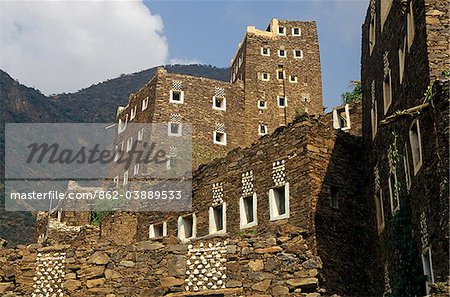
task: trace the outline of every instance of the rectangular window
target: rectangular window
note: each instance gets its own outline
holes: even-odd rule
[[[212,207],[210,207],[209,212],[209,232],[210,234],[219,233],[225,233],[226,231],[226,203],[223,203],[223,204]]]
[[[213,136],[214,144],[225,145],[227,144],[227,137],[226,133],[217,131],[214,131]]]
[[[300,28],[296,27],[295,27],[293,28],[292,29],[292,36],[301,36],[301,32]]]
[[[221,97],[213,96],[213,109],[218,110],[225,111],[226,109],[226,99],[223,97]]]
[[[370,54],[371,54],[375,45],[376,41],[376,14],[375,14],[371,16],[371,20],[369,28],[369,46]]]
[[[374,139],[376,135],[377,131],[377,127],[378,123],[377,118],[377,101],[374,97],[372,101],[371,116],[371,123],[372,135],[372,139]]]
[[[434,278],[432,260],[431,252],[431,248],[427,248],[423,251],[422,256],[423,272],[426,277],[426,292],[428,296],[430,292],[430,284],[434,283]]]
[[[176,165],[176,157],[174,156],[169,156],[167,159],[166,166],[167,170],[174,169]]]
[[[409,51],[413,43],[415,34],[414,13],[413,12],[413,0],[410,0],[409,5],[409,10],[407,14],[407,35],[408,51]]]
[[[135,164],[134,167],[133,172],[133,176],[137,175],[139,173],[139,169],[140,165],[139,163],[137,164]]]
[[[267,73],[261,73],[261,80],[264,81],[269,81],[270,79],[270,75]]]
[[[168,123],[168,135],[171,136],[181,136],[182,134],[182,124],[180,123]]]
[[[126,129],[128,121],[128,114],[126,114],[125,119],[126,120],[119,119],[118,130],[118,134],[122,133]]]
[[[278,27],[278,35],[282,35],[282,36],[286,35],[286,32],[284,27]]]
[[[266,47],[261,47],[261,55],[264,56],[270,56],[270,49]]]
[[[384,213],[383,204],[384,206],[383,199],[383,194],[382,189],[379,189],[378,192],[375,193],[375,203],[377,219],[377,224],[378,234],[380,234],[383,230],[385,225],[384,218]]]
[[[381,0],[381,28],[383,31],[383,27],[389,13],[393,2],[393,0]]]
[[[399,195],[398,191],[396,190],[397,182],[397,175],[395,171],[389,175],[388,181],[390,198],[391,207],[391,211],[393,214],[397,212],[400,208],[400,204]]]
[[[259,126],[258,133],[259,131],[259,135],[264,135],[268,134],[268,132],[267,125],[263,124],[260,124]]]
[[[131,108],[130,121],[131,121],[135,118],[136,114],[136,110],[137,106],[135,106],[132,110]]]
[[[303,59],[303,51],[301,50],[294,50],[293,53],[294,53],[294,57],[297,59]]]
[[[241,197],[240,200],[240,229],[252,227],[257,225],[257,198],[256,193],[252,193],[254,194],[251,196],[245,197]]]
[[[258,100],[258,108],[261,109],[266,109],[267,107],[267,101],[263,100]]]
[[[138,130],[137,140],[140,141],[142,141],[143,140],[144,128],[140,128],[142,129]]]
[[[172,90],[170,90],[170,98],[169,102],[171,103],[180,104],[184,103],[184,91]]]
[[[158,238],[167,236],[167,223],[165,222],[161,222],[163,223],[155,224],[151,224],[149,228],[149,237],[150,239],[154,238]]]
[[[128,183],[128,170],[124,173],[123,178],[123,186],[126,186]]]
[[[405,67],[405,62],[406,44],[406,38],[405,36],[404,40],[399,49],[399,76],[400,84],[402,84]]]
[[[278,106],[283,108],[287,106],[287,99],[283,96],[278,96],[277,99]]]
[[[349,106],[347,103],[344,107],[335,109],[333,111],[333,126],[335,129],[339,129],[346,130],[351,128],[350,121],[350,117]]]
[[[391,105],[392,101],[392,91],[391,76],[391,72],[389,69],[388,74],[384,79],[383,84],[383,89],[384,109],[384,114],[386,114],[388,110]]]
[[[284,71],[279,69],[277,71],[277,79],[279,80],[283,80],[284,78]]]
[[[278,56],[281,57],[286,58],[287,57],[286,52],[284,49],[280,49],[278,52]]]
[[[119,176],[117,176],[119,175],[115,176],[113,182],[114,182],[114,186],[117,188],[119,185]]]
[[[407,145],[405,144],[404,148],[403,159],[405,175],[405,179],[408,191],[411,187],[411,183],[410,166],[408,154]]]
[[[142,102],[142,111],[146,110],[148,107],[148,105],[149,97],[146,97]]]
[[[115,146],[115,151],[114,162],[116,162],[122,157],[123,151],[124,142],[122,140],[120,144]]]
[[[412,123],[412,124],[409,131],[410,147],[411,147],[412,158],[414,170],[414,175],[416,175],[422,165],[422,156],[421,137],[420,128],[418,119]]]
[[[269,201],[270,219],[271,221],[275,220],[284,219],[289,217],[289,183],[286,183],[284,186],[270,189],[269,192]]]
[[[182,217],[179,217],[178,222],[178,238],[183,241],[188,241],[188,240],[196,237],[196,216],[197,215],[194,214],[186,216]]]
[[[133,137],[129,137],[127,141],[126,153],[127,151],[128,153],[131,149],[133,145]]]
[[[292,83],[297,83],[298,81],[298,77],[295,75],[290,75],[289,78],[289,82]]]
[[[330,196],[331,200],[330,206],[333,208],[339,208],[339,203],[340,187],[335,186],[331,186],[330,189]]]

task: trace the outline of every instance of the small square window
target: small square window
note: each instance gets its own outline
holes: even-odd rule
[[[284,186],[275,188],[269,190],[269,201],[270,219],[271,221],[275,220],[284,219],[289,217],[289,183],[286,183]]]
[[[132,149],[133,143],[133,137],[129,137],[127,141],[126,153],[127,152],[128,152]]]
[[[226,109],[226,99],[224,97],[220,97],[214,96],[213,99],[213,109],[218,110],[225,111]]]
[[[278,27],[278,35],[286,35],[285,28],[283,27]]]
[[[241,197],[240,200],[240,229],[247,228],[257,225],[257,197],[255,192],[252,196],[245,197]]]
[[[292,83],[297,83],[298,81],[298,77],[295,75],[290,75],[289,78],[289,82]]]
[[[165,222],[161,222],[163,223],[155,224],[151,224],[149,228],[149,237],[150,239],[154,238],[158,238],[167,236],[167,223]]]
[[[226,145],[227,143],[227,137],[226,133],[217,131],[214,131],[213,135],[214,139],[214,143],[217,144],[222,145]]]
[[[146,97],[142,102],[142,111],[146,110],[148,107],[148,105],[149,97]]]
[[[278,56],[281,57],[286,58],[287,54],[286,56],[286,51],[284,49],[280,49],[278,52]]]
[[[295,50],[293,51],[294,53],[294,57],[297,59],[303,59],[303,51],[301,50]]]
[[[270,79],[270,75],[267,73],[261,73],[261,80],[265,81],[269,81]]]
[[[267,101],[263,100],[258,100],[258,108],[261,109],[266,109],[267,107]]]
[[[226,203],[224,203],[210,208],[209,213],[209,232],[210,234],[217,233],[225,233],[226,231]]]
[[[292,28],[292,36],[299,36],[301,35],[301,31],[300,28],[296,27],[294,28]]]
[[[287,106],[287,99],[283,96],[278,96],[277,100],[278,106],[283,108]]]
[[[184,91],[172,90],[170,90],[170,98],[169,102],[171,103],[180,104],[184,103]]]
[[[186,216],[182,217],[179,217],[178,222],[178,237],[184,242],[196,237],[196,216],[197,215],[194,214]]]
[[[264,135],[268,134],[268,132],[267,125],[263,124],[260,124],[259,127],[258,131],[259,135]]]
[[[261,55],[266,56],[270,56],[270,49],[266,47],[261,47]]]
[[[419,122],[418,120],[415,120],[412,124],[409,131],[410,146],[411,146],[412,159],[414,168],[414,175],[416,175],[422,165],[422,157],[421,136]]]
[[[181,136],[182,134],[182,124],[180,123],[169,123],[168,126],[168,135],[171,136]]]

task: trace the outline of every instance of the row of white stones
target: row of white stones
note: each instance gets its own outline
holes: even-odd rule
[[[65,271],[66,253],[61,252],[59,253],[50,253],[46,254],[38,253],[36,259],[37,264],[36,267],[36,275],[33,279],[34,283],[33,284],[34,291],[31,296],[34,297],[60,297],[64,296],[63,289],[63,283],[65,275]]]

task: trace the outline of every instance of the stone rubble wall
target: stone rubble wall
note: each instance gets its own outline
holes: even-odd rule
[[[18,246],[14,249],[0,248],[0,296],[109,296],[183,296],[221,294],[225,296],[299,296],[308,297],[327,296],[325,288],[320,288],[320,271],[322,267],[321,259],[313,254],[306,243],[306,232],[299,228],[286,224],[279,226],[275,236],[258,236],[251,232],[228,238],[206,238],[182,245],[176,237],[169,237],[155,241],[144,241],[129,245],[117,245],[108,241],[90,236],[91,230],[83,230],[78,238],[69,244],[46,246],[36,244]]]

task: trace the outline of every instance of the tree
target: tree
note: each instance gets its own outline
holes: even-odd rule
[[[346,104],[349,103],[356,102],[362,100],[362,90],[361,81],[351,81],[350,87],[351,89],[351,91],[346,92],[342,94],[341,95],[342,103]]]

